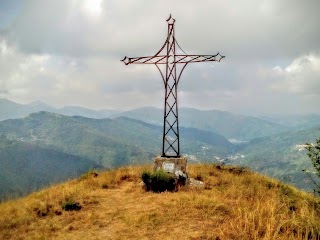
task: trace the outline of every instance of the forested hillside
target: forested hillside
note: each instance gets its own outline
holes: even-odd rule
[[[318,127],[302,130],[295,130],[288,132],[282,133],[267,137],[257,138],[247,143],[238,146],[237,153],[246,157],[240,158],[234,161],[227,161],[230,163],[248,166],[252,169],[276,178],[280,180],[294,185],[300,188],[311,191],[314,187],[314,186],[310,178],[303,170],[305,169],[314,172],[311,162],[307,156],[307,152],[305,149],[305,144],[315,142],[315,139],[319,138],[320,132]]]
[[[2,187],[2,192],[8,194],[25,193],[56,181],[63,180],[77,176],[85,171],[95,168],[112,168],[132,164],[152,162],[155,156],[161,154],[162,128],[136,120],[122,117],[115,119],[93,119],[77,116],[71,117],[46,112],[32,113],[26,118],[7,120],[0,122],[0,134],[2,138],[2,147],[0,151],[0,164],[2,165],[0,183]],[[189,154],[191,160],[203,159],[211,162],[214,156],[225,158],[234,146],[223,137],[214,133],[191,128],[181,128],[183,154]]]
[[[88,171],[88,169],[101,169],[102,166],[91,160],[86,158],[65,153],[64,152],[48,148],[43,145],[36,143],[25,142],[18,140],[10,140],[3,135],[0,135],[0,200],[3,199],[24,195],[30,192],[52,184],[74,178]]]

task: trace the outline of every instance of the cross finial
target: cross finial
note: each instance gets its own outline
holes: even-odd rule
[[[121,61],[125,63],[125,65],[128,65],[130,61],[130,57],[129,59],[126,55]]]
[[[222,55],[218,52],[218,53],[219,54],[215,55],[219,57],[220,58],[216,60],[219,62],[224,58],[226,57]]]
[[[169,23],[167,24],[174,24],[175,20],[174,17],[173,19],[171,13],[169,17],[166,21]]]

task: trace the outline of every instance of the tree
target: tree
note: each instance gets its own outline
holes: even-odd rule
[[[316,139],[316,144],[308,143],[306,145],[306,149],[308,152],[307,154],[311,161],[313,166],[316,170],[316,174],[320,179],[320,139]],[[319,195],[320,193],[320,184],[313,180],[318,189],[317,191]]]

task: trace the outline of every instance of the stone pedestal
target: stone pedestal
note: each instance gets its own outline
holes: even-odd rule
[[[192,178],[189,178],[187,171],[187,158],[185,157],[172,158],[164,157],[156,157],[154,160],[154,166],[153,170],[156,171],[162,169],[166,172],[167,172],[174,175],[175,177],[175,191],[179,191],[177,190],[181,187],[180,186],[188,185],[191,187],[200,188],[204,188],[205,184],[201,181],[196,180]]]
[[[187,158],[185,157],[172,158],[164,157],[156,157],[154,161],[154,166],[153,170],[155,171],[161,169],[162,169],[167,172],[175,174],[180,173],[186,174],[187,172]]]

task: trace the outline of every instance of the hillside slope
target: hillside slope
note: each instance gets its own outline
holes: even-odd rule
[[[149,124],[136,120],[127,118],[105,119],[94,119],[76,116],[71,117],[45,112],[34,113],[25,118],[19,119],[7,120],[0,122],[0,133],[10,138],[18,139],[29,142],[37,142],[66,153],[87,158],[107,167],[115,167],[136,162],[144,162],[161,153],[162,131],[161,127]],[[227,155],[232,145],[227,139],[218,134],[190,128],[181,128],[181,145],[184,150],[183,154],[187,154],[194,153],[198,147],[198,157],[202,157],[212,159],[215,155],[219,156],[223,156]],[[206,151],[200,151],[203,145],[206,147]]]
[[[10,201],[0,204],[0,239],[155,239],[287,239],[320,239],[320,199],[299,191],[294,188],[251,172],[246,169],[214,165],[198,165],[189,167],[190,176],[203,180],[207,185],[204,189],[181,188],[178,192],[157,194],[144,191],[139,185],[141,172],[152,167],[128,167],[106,172],[85,175],[79,179],[55,186],[21,199]],[[62,210],[66,206],[76,206],[77,210],[71,211]]]
[[[214,110],[200,110],[189,108],[181,108],[179,111],[179,122],[180,126],[196,128],[217,133],[229,139],[246,140],[250,140],[257,137],[267,136],[288,130],[289,128],[283,125],[253,117],[230,113],[230,112]],[[154,124],[162,125],[163,111],[160,109],[149,107],[132,110],[116,114],[114,117],[123,116]]]
[[[18,140],[10,140],[0,134],[0,200],[23,195],[58,182],[65,181],[77,177],[90,169],[99,169],[103,167],[91,160],[85,158],[64,153],[56,150],[48,149],[42,146],[32,143],[23,142]]]
[[[161,147],[162,128],[136,120],[127,118],[107,119],[94,119],[82,117],[71,117],[45,112],[39,112],[22,119],[5,120],[0,122],[0,200],[9,196],[18,196],[51,184],[55,182],[78,176],[82,173],[94,168],[111,168],[131,164],[152,162],[154,157],[161,153]],[[214,156],[226,156],[232,146],[228,140],[218,134],[190,128],[180,128],[182,152],[211,161]]]
[[[240,165],[248,166],[252,169],[290,184],[293,184],[297,187],[307,190],[312,190],[314,186],[308,175],[304,172],[302,170],[306,169],[314,172],[310,159],[307,156],[307,152],[304,147],[304,143],[311,143],[316,141],[314,140],[319,138],[320,134],[319,127],[302,130],[297,130],[278,134],[271,136],[254,139],[246,144],[242,145],[239,148],[237,152],[245,157],[233,161],[229,161],[229,163]]]

